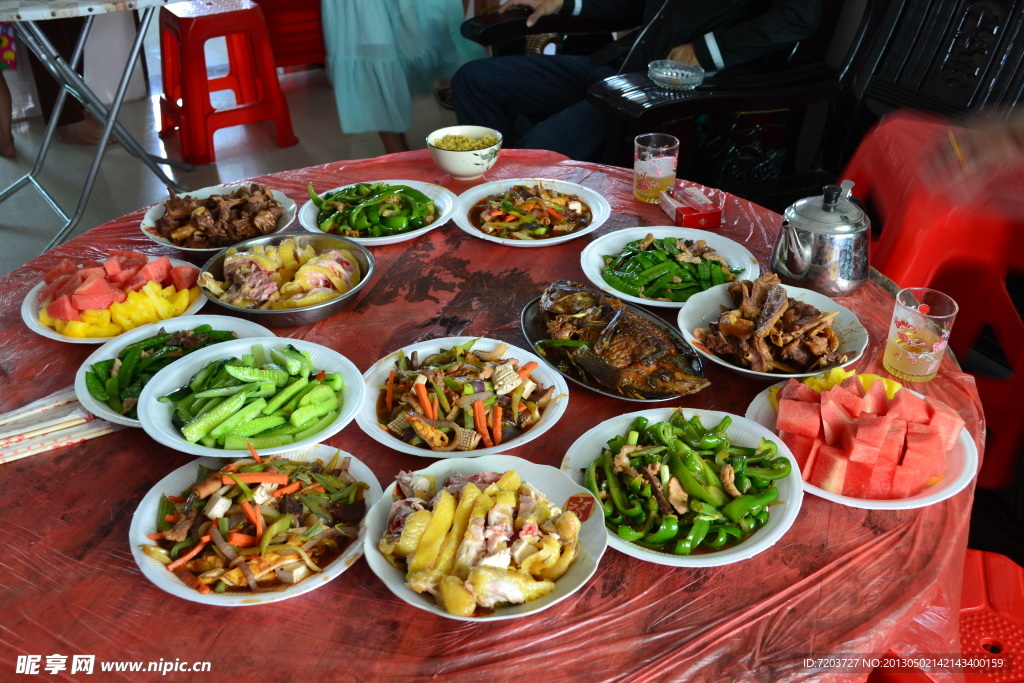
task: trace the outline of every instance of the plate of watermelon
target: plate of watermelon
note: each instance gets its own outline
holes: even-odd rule
[[[84,260],[77,263],[66,259],[43,276],[43,280],[29,291],[23,301],[21,312],[23,320],[31,330],[47,338],[72,343],[102,344],[135,327],[183,315],[193,315],[207,302],[196,285],[199,269],[188,263],[164,256],[148,256],[139,252],[114,250],[104,261]]]
[[[848,506],[866,509],[913,509],[927,506],[951,497],[965,488],[976,475],[979,459],[976,445],[958,414],[946,404],[874,375],[851,375],[832,385],[818,385],[821,390],[793,379],[759,393],[747,409],[746,417],[778,433],[793,453],[801,471],[805,492]]]

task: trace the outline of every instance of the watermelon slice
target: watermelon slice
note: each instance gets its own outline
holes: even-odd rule
[[[818,450],[808,483],[828,491],[838,494],[843,493],[847,467],[847,461],[842,451],[837,448],[823,445]]]
[[[822,402],[820,407],[825,446],[832,446],[840,441],[851,420],[850,416],[842,405],[834,399],[830,391],[822,393]]]
[[[123,259],[129,261],[133,261],[137,262],[141,265],[148,262],[148,257],[143,253],[131,250],[111,250],[109,253],[109,257]]]
[[[964,421],[955,410],[939,400],[926,396],[925,401],[929,414],[929,420],[928,424],[938,429],[942,434],[944,445],[947,452],[952,451],[964,426]]]
[[[138,275],[145,277],[147,281],[155,281],[164,285],[170,274],[172,267],[169,259],[166,255],[147,263],[138,271]]]
[[[199,270],[191,265],[180,265],[171,269],[170,274],[170,281],[177,291],[190,289],[196,285],[199,274]]]
[[[847,468],[844,482],[843,495],[860,498],[867,498],[871,487],[872,478],[876,470],[876,466],[872,463],[851,460],[847,462]]]
[[[931,461],[927,456],[923,456],[913,452],[907,452],[902,463],[896,467],[892,483],[890,498],[905,498],[915,495],[924,489],[928,479],[931,466]]]
[[[776,427],[778,431],[783,431],[816,439],[820,431],[821,423],[819,404],[789,399],[780,399]]]
[[[41,305],[45,305],[57,298],[56,294],[74,278],[74,274],[65,274],[58,276],[48,284],[44,285],[37,293],[37,300]]]
[[[786,384],[782,388],[779,394],[779,399],[789,399],[806,402],[819,403],[821,399],[819,393],[807,385],[795,379],[790,378]]]
[[[43,279],[45,283],[49,284],[58,278],[65,275],[72,275],[78,271],[78,266],[69,260],[65,259],[59,264],[48,272],[44,274]]]
[[[864,393],[863,387],[857,375],[849,376],[841,382],[840,387],[859,397],[863,397]]]
[[[131,265],[122,264],[122,270],[116,275],[111,277],[112,284],[123,289],[125,284],[137,274],[141,266],[137,264]]]
[[[90,278],[76,289],[71,298],[74,305],[80,310],[99,310],[106,309],[116,300],[115,291],[105,277],[97,275]]]
[[[848,431],[858,440],[876,447],[880,447],[885,439],[890,429],[893,418],[889,416],[872,416],[868,414],[863,414],[859,417],[854,419]]]
[[[863,400],[860,396],[840,387],[823,392],[822,397],[823,402],[826,394],[844,407],[848,415],[855,418],[863,412]]]
[[[139,290],[147,284],[150,280],[143,274],[142,275],[141,268],[140,271],[134,275],[124,283],[124,291],[135,291]]]
[[[123,269],[123,264],[119,259],[113,258],[108,258],[103,265],[109,279],[112,278],[119,274]]]
[[[781,440],[789,447],[792,452],[803,477],[805,480],[809,475],[812,468],[813,470],[813,462],[821,443],[816,437],[809,437],[782,431],[779,435]]]
[[[53,319],[72,321],[81,321],[79,310],[74,305],[70,295],[64,295],[51,302],[46,308],[46,312],[49,317]]]
[[[942,431],[929,425],[910,423],[907,425],[906,444],[906,450],[904,456],[904,462],[912,455],[919,456],[930,464],[928,477],[941,477],[945,474],[946,466],[946,450],[944,444]]]
[[[909,422],[925,424],[929,422],[929,416],[926,404],[923,399],[906,389],[902,389],[897,392],[892,400],[889,404],[887,414],[900,418]]]
[[[865,392],[863,396],[863,412],[872,413],[876,415],[885,415],[888,410],[889,401],[886,394],[884,383],[880,381],[875,381]]]

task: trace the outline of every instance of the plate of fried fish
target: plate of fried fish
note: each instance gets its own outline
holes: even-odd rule
[[[698,392],[710,384],[704,375],[701,359],[678,332],[655,315],[581,283],[560,280],[551,284],[539,298],[529,303],[522,312],[521,323],[524,334],[539,355],[572,382],[603,395],[624,400],[646,402],[669,400]]]

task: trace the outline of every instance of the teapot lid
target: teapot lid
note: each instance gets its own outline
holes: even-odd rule
[[[799,200],[785,210],[785,220],[799,228],[825,234],[853,234],[867,230],[870,222],[865,213],[857,204],[846,198],[854,184],[849,181],[843,181],[843,186],[832,184],[823,186],[823,195]]]

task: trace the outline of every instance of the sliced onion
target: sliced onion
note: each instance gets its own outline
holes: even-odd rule
[[[511,396],[506,394],[498,397],[496,402],[504,407],[507,407],[511,402]]]
[[[470,407],[476,400],[484,401],[492,395],[491,392],[487,392],[485,391],[462,396],[455,400],[460,407],[465,408]]]
[[[342,533],[333,527],[329,527],[302,546],[302,550],[307,552],[317,545],[322,540],[336,537]]]
[[[242,571],[246,578],[249,586],[254,591],[258,590],[258,585],[255,576],[250,568],[247,563],[243,562],[241,565]]]
[[[491,352],[476,351],[475,355],[479,358],[487,361],[500,359],[508,350],[507,345],[503,343],[499,343],[497,347],[495,347]]]
[[[229,563],[233,561],[238,556],[230,545],[229,543],[228,545],[219,531],[218,526],[215,522],[209,529],[209,534],[216,547],[224,556]]]
[[[484,380],[472,380],[471,383],[474,392],[486,392],[486,385]]]

